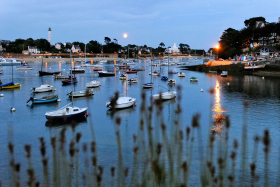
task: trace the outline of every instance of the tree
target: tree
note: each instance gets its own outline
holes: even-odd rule
[[[159,45],[161,48],[165,47],[165,45],[162,41]]]
[[[180,51],[183,53],[187,53],[188,50],[190,50],[190,46],[188,44],[184,44],[180,43],[179,46]]]
[[[107,46],[111,41],[111,39],[109,37],[105,37],[104,40]]]
[[[113,39],[115,44],[118,44],[118,40],[114,38],[115,39]]]
[[[247,21],[247,18],[244,22],[245,26],[248,27],[256,27],[256,22],[260,21],[264,23],[265,24],[266,23],[266,19],[263,17],[255,17],[248,19]]]

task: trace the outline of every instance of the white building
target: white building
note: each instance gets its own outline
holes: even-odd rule
[[[72,52],[77,52],[77,53],[81,52],[81,49],[79,45],[72,45],[72,49],[71,47]]]
[[[0,51],[5,51],[6,49],[2,47],[1,43],[0,45]]]
[[[62,44],[60,43],[56,43],[55,46],[56,49],[61,50],[61,48]]]
[[[181,52],[176,45],[176,44],[175,42],[172,48],[167,48],[165,51],[165,53],[181,53]]]
[[[28,53],[40,54],[40,49],[37,48],[37,46],[28,46]]]

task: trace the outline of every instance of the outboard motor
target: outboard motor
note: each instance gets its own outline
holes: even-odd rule
[[[33,101],[34,99],[34,97],[30,97],[30,98],[26,103],[30,102],[28,101]]]

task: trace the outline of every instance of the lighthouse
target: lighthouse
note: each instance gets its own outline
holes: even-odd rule
[[[48,40],[51,46],[51,28],[49,26],[48,33]]]

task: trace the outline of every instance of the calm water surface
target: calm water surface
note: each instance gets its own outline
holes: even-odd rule
[[[202,114],[200,119],[204,145],[208,136],[209,128],[209,121],[226,115],[230,116],[231,123],[228,146],[232,146],[233,139],[241,140],[242,128],[245,119],[248,125],[249,149],[248,148],[249,158],[252,157],[254,135],[263,135],[264,129],[270,129],[272,144],[269,163],[278,163],[280,122],[279,114],[280,104],[279,80],[275,78],[265,78],[243,75],[230,75],[226,78],[222,78],[218,75],[183,70],[187,77],[181,78],[174,74],[168,77],[176,79],[176,85],[182,86],[182,99],[181,104],[183,113],[181,117],[183,129],[190,125],[192,116],[197,113]],[[55,80],[50,76],[39,77],[38,72],[41,68],[41,63],[34,63],[32,71],[16,71],[14,66],[14,82],[21,82],[21,88],[13,90],[3,90],[4,97],[0,97],[0,123],[1,127],[0,136],[0,181],[7,181],[8,177],[7,171],[9,157],[7,146],[9,140],[13,141],[15,145],[16,161],[23,164],[22,169],[26,168],[27,162],[23,145],[32,143],[32,152],[34,166],[42,164],[39,149],[39,137],[45,137],[48,147],[47,151],[50,156],[51,151],[49,143],[49,138],[58,134],[62,127],[66,127],[68,140],[73,136],[70,126],[47,127],[45,113],[62,107],[71,102],[66,94],[71,91],[71,86],[62,86],[61,80]],[[140,111],[142,84],[151,81],[149,64],[145,61],[136,64],[134,68],[146,68],[146,71],[141,71],[136,74],[128,75],[129,78],[138,77],[138,83],[133,85],[127,85],[125,81],[119,80],[119,76],[126,71],[114,68],[112,63],[103,64],[105,70],[117,72],[115,77],[98,77],[98,73],[91,71],[88,67],[85,74],[77,74],[78,82],[74,87],[75,90],[86,90],[86,83],[92,80],[99,80],[103,86],[94,89],[94,97],[74,99],[74,105],[80,107],[89,107],[89,116],[86,121],[80,122],[75,131],[83,133],[81,142],[92,142],[92,136],[89,123],[92,120],[96,137],[100,164],[105,166],[105,170],[117,165],[117,149],[114,122],[116,116],[122,117],[121,132],[122,143],[124,154],[124,164],[129,168],[132,164],[132,151],[133,141],[132,136],[137,133]],[[36,94],[37,99],[47,95],[57,94],[62,101],[59,103],[36,105],[25,102],[30,98],[31,88],[38,87],[43,84],[51,84],[57,89],[53,92]],[[133,108],[118,111],[113,117],[105,104],[117,91],[121,94],[136,98],[137,106]],[[174,112],[178,100],[164,102],[163,116],[168,127],[174,119]],[[147,98],[168,88],[167,83],[153,76],[154,88],[145,91]],[[44,63],[43,70],[48,71],[55,71],[60,70],[64,73],[69,73],[70,64],[57,62],[55,63]],[[217,132],[215,143],[225,140],[224,128],[223,124],[210,127]],[[4,71],[4,75],[0,75],[3,83],[11,82],[12,67],[0,67]],[[198,158],[194,156],[191,177],[199,173]],[[257,170],[261,171],[263,167],[263,145],[259,150],[260,163]],[[270,167],[271,177],[275,180],[277,172],[277,167]],[[199,81],[197,84],[190,84],[189,78],[193,76],[197,77]],[[249,101],[248,112],[244,111],[243,101]],[[168,66],[161,67],[162,75],[167,75]],[[177,66],[169,66],[169,70],[181,71]],[[211,88],[215,88],[216,92],[212,95],[207,91]],[[16,112],[10,113],[10,107],[16,107]],[[198,143],[193,150],[198,153]],[[176,90],[175,86],[168,89]],[[160,71],[159,67],[153,68]],[[194,180],[193,184],[199,182]],[[205,92],[200,92],[201,88]]]

